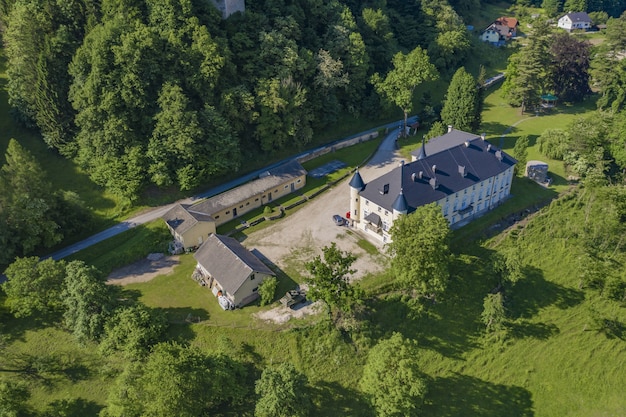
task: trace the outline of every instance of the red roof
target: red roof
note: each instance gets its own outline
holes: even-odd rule
[[[497,22],[495,23],[505,26],[507,26],[512,29],[516,28],[519,24],[518,20],[516,18],[508,17],[501,17],[495,21]]]

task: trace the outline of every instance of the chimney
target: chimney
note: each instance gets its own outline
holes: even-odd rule
[[[448,133],[449,133],[453,130],[453,126],[452,125],[448,125]]]
[[[487,151],[488,153],[491,149],[491,144],[488,144],[487,147]]]
[[[483,141],[486,140],[486,133],[482,132],[484,133],[481,133],[481,138]]]
[[[419,171],[418,176],[419,179],[422,179],[423,177],[423,171]]]
[[[436,170],[437,166],[436,165],[432,165],[432,169],[433,173],[436,173]]]
[[[412,173],[411,176],[412,181],[415,182],[416,180],[416,173]]]
[[[429,180],[429,183],[434,190],[438,188],[439,185],[437,179],[434,177]]]
[[[497,159],[501,162],[503,160],[503,156],[501,151],[499,150],[495,152],[495,155]]]
[[[465,146],[468,147],[470,146],[470,141],[468,140],[465,141]]]
[[[458,167],[458,171],[461,176],[464,177],[466,176],[466,167],[464,166],[459,165]]]

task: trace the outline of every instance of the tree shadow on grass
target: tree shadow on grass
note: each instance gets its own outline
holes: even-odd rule
[[[375,413],[372,409],[364,395],[356,390],[349,389],[335,382],[319,381],[311,389],[311,400],[317,405],[317,409],[311,414],[319,417],[326,416],[332,417],[339,416],[375,417]]]
[[[511,126],[498,122],[483,122],[481,125],[481,132],[491,132],[492,137],[488,139],[492,143],[497,146],[499,146],[499,140],[501,135],[505,133],[505,131]]]
[[[71,399],[57,400],[49,403],[43,416],[46,417],[60,416],[69,417],[81,417],[98,416],[103,407],[93,401],[82,399],[84,398]]]
[[[479,417],[529,417],[534,416],[532,397],[529,391],[521,387],[495,384],[469,376],[455,374],[455,376],[436,378],[429,384],[429,390],[426,403],[423,407],[423,415],[442,417],[464,417],[468,416]]]
[[[421,347],[434,350],[447,357],[461,359],[463,353],[474,348],[480,336],[483,326],[480,322],[484,295],[489,291],[490,286],[485,277],[485,263],[476,257],[458,256],[453,261],[450,268],[451,275],[446,292],[434,302],[426,299],[420,302],[418,307],[413,306],[411,301],[407,302],[408,297],[392,296],[375,300],[371,307],[371,322],[375,325],[373,337],[377,339],[387,337],[393,332],[400,332],[404,336],[418,341]]]
[[[3,309],[0,313],[0,334],[4,340],[8,342],[17,341],[25,341],[24,336],[26,332],[40,330],[49,327],[60,327],[63,320],[61,313],[52,313],[45,315],[17,318],[7,311]]]
[[[523,272],[524,277],[515,284],[510,292],[506,292],[509,300],[509,310],[513,318],[530,318],[537,314],[540,309],[548,306],[553,305],[561,309],[566,309],[580,304],[584,299],[584,292],[564,287],[549,281],[546,281],[541,270],[532,266],[525,266]]]
[[[209,314],[206,310],[202,309],[187,307],[182,307],[178,308],[159,308],[165,315],[169,324],[167,335],[168,339],[173,339],[180,342],[188,342],[192,340],[196,337],[196,332],[192,329],[191,324],[203,322],[209,319]]]
[[[509,332],[510,336],[516,339],[533,338],[541,340],[546,340],[559,333],[559,329],[555,324],[535,323],[524,320],[519,320],[508,324]]]

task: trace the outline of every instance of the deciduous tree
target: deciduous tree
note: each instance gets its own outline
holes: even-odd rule
[[[392,256],[391,267],[399,287],[411,291],[416,295],[434,298],[445,290],[449,276],[450,253],[449,244],[451,233],[448,222],[442,214],[440,207],[433,203],[420,207],[413,213],[401,216],[396,219],[391,229],[392,241],[388,246],[388,253]]]
[[[106,353],[111,353],[115,351],[120,351],[126,356],[134,359],[141,358],[147,355],[152,346],[161,341],[168,326],[167,320],[163,312],[152,309],[140,303],[129,307],[119,308],[111,318],[106,321],[104,335],[100,344],[100,349]]]
[[[356,270],[349,269],[356,259],[355,255],[342,251],[338,249],[335,242],[331,242],[331,246],[326,246],[322,248],[324,260],[319,255],[315,257],[313,261],[308,262],[304,265],[311,275],[307,280],[309,287],[307,295],[313,300],[321,300],[328,306],[331,313],[335,309],[342,311],[349,311],[358,300],[360,295],[358,288],[355,284],[351,284],[349,280],[349,275],[354,274]]]
[[[419,369],[417,356],[419,355],[415,342],[403,338],[399,333],[395,333],[388,339],[382,340],[370,350],[360,383],[361,388],[369,397],[379,417],[398,417],[410,415],[415,415],[421,404],[427,391],[427,385]]]
[[[308,416],[311,408],[311,404],[307,390],[307,377],[295,369],[294,364],[288,363],[282,363],[282,364],[270,366],[264,369],[259,380],[256,381],[255,388],[255,392],[260,397],[256,404],[255,411],[255,417],[303,417]]]
[[[377,92],[387,100],[393,103],[402,109],[404,116],[404,127],[406,132],[408,113],[412,111],[413,105],[414,92],[416,87],[426,81],[437,79],[438,75],[434,66],[430,61],[428,54],[422,48],[417,47],[406,55],[399,52],[393,58],[393,69],[388,72],[384,79],[377,73],[373,75],[371,80]]]
[[[143,416],[166,417],[172,416],[193,417],[204,415],[213,407],[221,404],[241,402],[246,393],[246,388],[241,382],[245,377],[245,370],[242,365],[224,356],[209,356],[195,348],[187,347],[173,342],[159,344],[155,346],[145,363],[130,363],[128,367],[122,374],[110,393],[107,409],[102,413],[108,417],[136,417]]]
[[[552,63],[550,69],[551,82],[555,93],[561,100],[568,102],[576,102],[581,101],[592,92],[589,86],[590,52],[590,44],[585,41],[580,41],[571,35],[564,33],[558,33],[553,36],[550,51],[552,55]]]
[[[5,273],[8,279],[2,286],[7,296],[6,302],[13,314],[17,317],[24,317],[58,311],[62,309],[61,293],[65,276],[65,261],[55,261],[50,258],[40,261],[38,257],[29,257],[27,258],[18,258],[6,269]]]
[[[487,331],[496,331],[502,329],[504,323],[506,319],[506,311],[504,305],[504,297],[501,292],[488,294],[484,299],[483,306],[483,311],[481,314],[481,321],[485,324]]]
[[[66,278],[62,294],[62,298],[65,309],[64,314],[64,324],[75,336],[81,342],[99,340],[103,333],[106,321],[111,317],[115,307],[113,296],[113,290],[112,286],[107,286],[102,275],[95,267],[86,265],[83,261],[73,261],[66,265]]]

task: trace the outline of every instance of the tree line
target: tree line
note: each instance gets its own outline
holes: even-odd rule
[[[381,99],[370,77],[388,72],[393,55],[421,47],[439,72],[453,72],[470,51],[469,33],[455,6],[467,14],[479,7],[479,2],[421,0],[416,2],[388,1],[365,2],[329,0],[288,2],[271,0],[248,3],[245,14],[236,14],[225,20],[209,2],[196,0],[77,0],[61,3],[54,1],[5,0],[0,8],[8,65],[8,93],[16,118],[39,129],[47,145],[79,163],[98,184],[127,199],[134,200],[146,185],[175,186],[188,191],[208,180],[239,169],[250,156],[306,147],[315,133],[337,121],[342,113],[365,117],[380,110]]]

